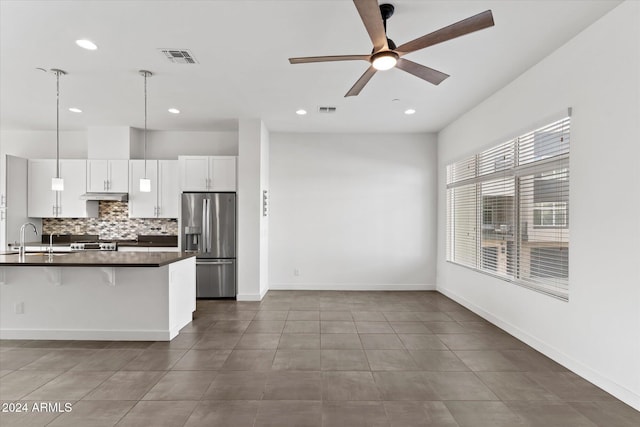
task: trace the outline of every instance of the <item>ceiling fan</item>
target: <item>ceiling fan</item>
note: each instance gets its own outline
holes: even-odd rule
[[[353,0],[366,29],[373,43],[372,54],[305,57],[289,58],[290,64],[339,61],[362,60],[370,62],[370,66],[347,93],[344,97],[357,96],[364,87],[378,70],[386,70],[396,67],[435,85],[439,84],[449,76],[444,73],[403,58],[406,54],[486,28],[494,25],[492,11],[488,10],[398,46],[386,36],[386,21],[394,14],[394,6],[390,4],[378,4],[377,0]]]

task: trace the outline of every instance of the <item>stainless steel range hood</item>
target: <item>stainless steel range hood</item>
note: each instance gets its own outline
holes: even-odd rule
[[[89,192],[80,196],[80,199],[84,200],[93,201],[115,201],[128,202],[128,193],[99,193]]]

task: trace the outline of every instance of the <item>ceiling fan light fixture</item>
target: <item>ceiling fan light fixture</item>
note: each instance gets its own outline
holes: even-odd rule
[[[377,70],[382,71],[388,70],[396,66],[398,58],[398,56],[395,52],[391,51],[385,51],[374,54],[371,58],[371,63],[373,67]]]

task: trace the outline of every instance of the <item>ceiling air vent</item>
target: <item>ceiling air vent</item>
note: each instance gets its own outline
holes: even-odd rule
[[[166,57],[171,63],[184,64],[194,64],[198,63],[193,55],[190,50],[186,49],[159,49]]]
[[[318,112],[321,113],[326,113],[328,114],[337,112],[336,111],[336,107],[326,106],[322,106],[318,107]]]

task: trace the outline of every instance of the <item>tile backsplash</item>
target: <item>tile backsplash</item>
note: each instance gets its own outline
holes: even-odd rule
[[[43,218],[43,234],[53,233],[58,234],[94,234],[99,235],[101,239],[134,239],[139,235],[178,235],[177,219],[133,218],[128,218],[128,202],[99,201],[99,214],[97,218]]]

